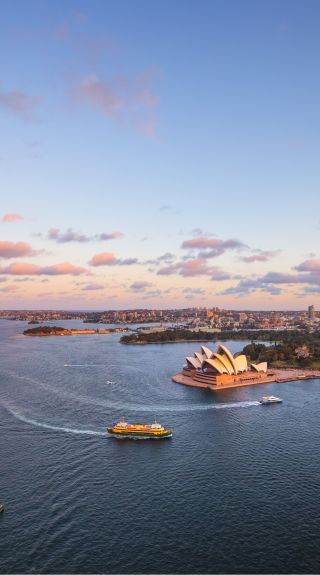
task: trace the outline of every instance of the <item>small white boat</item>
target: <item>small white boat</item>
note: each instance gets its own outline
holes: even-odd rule
[[[271,396],[265,396],[258,402],[263,405],[267,405],[277,403],[282,403],[283,400],[280,398],[275,396],[269,395]]]

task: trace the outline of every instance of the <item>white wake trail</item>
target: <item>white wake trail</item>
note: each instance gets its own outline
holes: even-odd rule
[[[223,403],[201,404],[193,404],[177,405],[167,406],[159,404],[149,405],[142,405],[130,403],[126,404],[120,404],[116,405],[116,409],[122,409],[122,411],[131,410],[143,412],[151,412],[156,413],[169,412],[173,413],[193,411],[199,411],[218,410],[240,408],[246,408],[256,406],[261,404],[257,401],[241,401],[243,402]]]
[[[64,364],[64,367],[90,367],[108,367],[104,364]]]
[[[106,432],[83,429],[77,429],[66,427],[62,427],[49,424],[32,419],[14,411],[6,406],[7,410],[12,416],[21,421],[35,426],[51,430],[56,431],[75,434],[86,435],[101,436],[105,436]]]
[[[260,405],[259,401],[243,401],[241,402],[227,403],[223,403],[219,404],[219,403],[209,406],[209,409],[222,409],[239,408],[243,408],[255,406]]]
[[[164,406],[150,406],[127,405],[126,409],[144,412],[156,412],[159,414],[163,412],[172,412],[170,413],[185,411],[197,411],[218,410],[240,408],[244,408],[261,405],[258,401],[243,401],[243,402],[207,404],[201,405],[179,406],[174,407]],[[7,406],[3,406],[12,416],[21,421],[28,424],[45,429],[61,432],[81,435],[98,436],[106,436],[106,432],[87,429],[78,429],[67,427],[54,425],[39,421],[25,416],[13,410]]]

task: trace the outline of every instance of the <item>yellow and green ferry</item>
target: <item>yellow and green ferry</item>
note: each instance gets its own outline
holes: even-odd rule
[[[112,427],[107,428],[108,433],[117,437],[132,438],[157,439],[162,439],[172,437],[172,431],[164,427],[160,424],[156,422],[152,424],[130,424],[124,421],[120,421]]]

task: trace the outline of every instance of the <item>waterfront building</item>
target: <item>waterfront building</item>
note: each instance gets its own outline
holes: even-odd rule
[[[215,353],[206,346],[201,346],[201,351],[196,353],[192,356],[186,358],[186,364],[183,368],[182,375],[192,378],[195,382],[217,386],[229,385],[258,379],[266,376],[268,363],[264,362],[256,364],[252,363],[248,365],[247,357],[243,354],[233,355],[229,349],[225,346],[219,345]]]
[[[314,319],[316,315],[316,311],[314,305],[310,305],[308,308],[308,318],[310,319]]]

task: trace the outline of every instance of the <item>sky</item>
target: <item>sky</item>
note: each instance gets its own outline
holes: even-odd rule
[[[310,304],[320,307],[320,184],[319,163],[320,141],[320,33],[320,2],[316,0],[118,0],[1,0],[0,23],[0,309],[99,309],[217,307],[232,309],[304,309]]]

